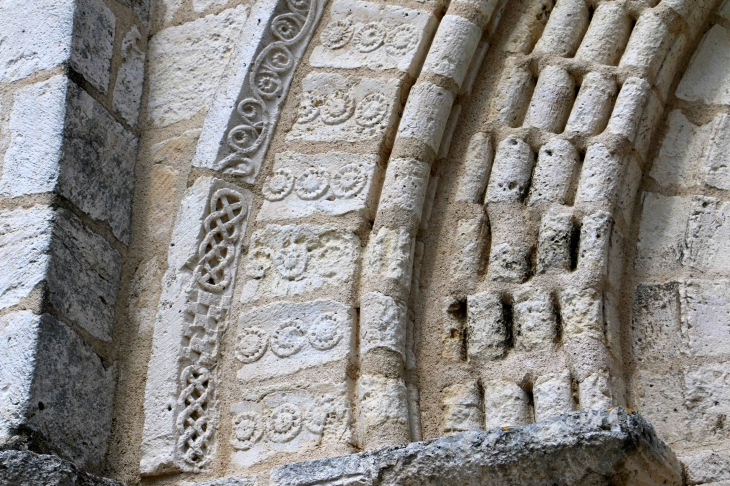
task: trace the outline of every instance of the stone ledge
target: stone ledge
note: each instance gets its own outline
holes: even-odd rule
[[[271,474],[271,485],[308,486],[457,485],[587,485],[682,484],[682,466],[668,446],[658,439],[651,425],[639,415],[617,408],[610,411],[573,413],[527,426],[481,431],[471,431],[455,436],[346,456],[291,464],[275,468]]]
[[[72,463],[51,455],[42,455],[27,451],[7,450],[9,451],[0,451],[0,486],[35,486],[39,485],[50,486],[124,486],[123,483],[90,475],[81,471]]]

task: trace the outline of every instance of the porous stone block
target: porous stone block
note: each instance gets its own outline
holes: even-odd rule
[[[498,144],[484,203],[511,202],[520,202],[525,195],[527,190],[535,161],[535,155],[527,142],[516,137],[509,137]]]
[[[479,203],[483,197],[490,176],[494,155],[491,140],[488,134],[481,132],[477,132],[471,138],[468,145],[464,159],[464,174],[460,177],[455,200],[471,203]]]
[[[572,77],[565,69],[555,66],[547,66],[541,72],[528,108],[523,125],[530,127],[536,127],[554,133],[562,132],[572,107],[575,95],[574,88],[575,82]]]
[[[447,14],[442,19],[432,43],[422,69],[423,72],[430,72],[453,80],[459,88],[463,83],[471,60],[477,48],[482,32],[479,26],[462,17]]]
[[[615,400],[612,394],[609,377],[606,372],[598,372],[590,375],[578,384],[578,392],[580,408],[582,411],[595,410],[606,410],[615,405]]]
[[[710,443],[727,438],[727,432],[724,425],[726,419],[730,412],[730,388],[727,384],[730,380],[730,366],[726,363],[710,363],[703,365],[690,366],[684,373],[684,407],[686,407],[690,434],[687,438],[696,443]]]
[[[77,2],[73,0],[62,0],[50,2],[40,2],[36,0],[19,0],[12,2],[6,2],[0,5],[0,22],[3,26],[3,41],[0,45],[0,81],[14,81],[25,78],[36,72],[52,69],[69,59],[71,52],[75,7]]]
[[[695,280],[690,280],[680,287],[680,293],[682,316],[682,327],[689,341],[689,349],[692,355],[705,357],[712,356],[725,356],[730,354],[730,282],[726,280],[705,281]]]
[[[587,31],[576,54],[576,58],[588,61],[611,65],[617,64],[629,39],[632,27],[632,20],[623,6],[618,4],[609,2],[600,4],[595,11]]]
[[[360,242],[358,237],[353,233],[325,225],[321,226],[305,224],[301,225],[270,225],[252,234],[246,268],[247,278],[241,298],[243,302],[253,301],[270,296],[283,297],[309,294],[315,291],[324,292],[331,292],[333,296],[339,295],[343,299],[347,299],[349,284],[354,276],[360,256]]]
[[[609,213],[604,211],[600,211],[584,216],[582,223],[580,233],[578,264],[578,269],[586,271],[590,271],[595,275],[607,276],[608,270],[608,256],[613,219]]]
[[[709,104],[730,104],[730,88],[726,79],[726,74],[730,68],[730,30],[720,25],[714,25],[705,36],[690,62],[689,66],[676,90],[676,97],[688,101],[699,101]]]
[[[408,404],[408,391],[402,379],[396,378],[389,378],[378,375],[363,375],[358,382],[358,396],[360,400],[360,405],[358,425],[358,440],[364,447],[375,448],[393,444],[403,444],[410,441],[409,415]]]
[[[515,350],[526,352],[542,349],[551,349],[555,340],[557,325],[554,304],[551,296],[548,292],[538,289],[525,289],[516,293],[513,298],[513,338]]]
[[[331,215],[338,215],[355,212],[368,218],[376,204],[375,191],[380,181],[377,155],[355,154],[340,152],[330,152],[314,155],[307,155],[294,152],[281,152],[276,154],[273,172],[266,178],[262,192],[265,200],[256,220],[269,220],[301,218],[320,213]]]
[[[567,414],[573,411],[573,402],[571,376],[567,370],[563,372],[543,375],[539,376],[533,385],[534,409],[535,421],[538,422],[549,418]]]
[[[122,64],[119,69],[116,80],[113,93],[113,109],[131,126],[135,126],[138,120],[140,109],[144,77],[144,65],[146,54],[140,47],[142,36],[137,26],[132,26],[122,40],[121,53]],[[140,3],[135,1],[135,5]]]
[[[530,424],[532,420],[528,397],[526,392],[519,386],[515,383],[503,380],[490,380],[484,384],[484,407],[487,430],[500,427],[509,427]]]
[[[373,70],[398,69],[414,76],[419,62],[424,56],[429,41],[436,26],[436,20],[433,15],[426,12],[392,5],[382,5],[366,2],[346,0],[337,0],[331,4],[331,22],[324,27],[319,39],[321,44],[315,47],[310,58],[310,64],[315,67],[339,68],[350,69],[365,67]]]
[[[28,451],[7,450],[0,453],[0,484],[29,486],[33,485],[56,486],[124,486],[123,484],[113,480],[93,476],[84,472],[73,463],[62,459],[54,455],[43,455]]]
[[[300,370],[328,364],[331,371],[337,366],[341,367],[344,377],[353,349],[355,311],[337,302],[329,300],[317,300],[303,303],[287,302],[279,302],[255,308],[239,317],[235,340],[235,355],[239,368],[237,374],[238,379],[242,381],[259,380],[278,376],[291,375]]]
[[[249,11],[244,5],[222,11],[220,14],[207,16],[180,26],[170,27],[159,32],[150,40],[148,51],[150,69],[148,74],[149,84],[148,116],[155,126],[163,127],[188,119],[209,106]]]
[[[648,98],[651,87],[644,79],[631,77],[627,79],[622,86],[616,99],[615,105],[607,126],[607,132],[624,137],[628,141],[633,142],[637,134]]]
[[[285,456],[291,454],[316,453],[318,448],[325,448],[333,452],[346,453],[352,451],[347,442],[352,440],[352,419],[348,385],[321,382],[304,386],[290,385],[250,390],[243,393],[243,400],[232,404],[227,419],[232,422],[232,432],[229,441],[232,448],[232,462],[239,467],[249,467],[275,456]]]
[[[394,352],[401,356],[404,364],[406,360],[406,354],[407,310],[406,306],[392,298],[377,292],[369,292],[362,297],[360,302],[361,308],[360,328],[361,356],[377,349],[386,349]]]
[[[584,0],[559,0],[552,11],[542,34],[534,48],[534,52],[543,53],[564,57],[572,56],[578,47],[589,25],[589,10]]]
[[[565,290],[560,296],[560,305],[564,340],[587,338],[593,339],[599,342],[604,342],[603,303],[601,295],[594,289],[571,288]]]
[[[529,100],[535,88],[536,81],[528,67],[517,63],[508,59],[492,103],[490,115],[506,125],[512,127],[517,127],[524,119],[526,110],[529,106]]]
[[[483,254],[486,241],[486,236],[484,233],[486,229],[484,214],[481,214],[476,217],[467,219],[462,219],[457,222],[455,239],[456,243],[453,258],[451,279],[455,282],[463,283],[475,280],[478,277],[483,265]]]
[[[528,201],[529,206],[543,201],[564,204],[568,203],[575,185],[575,173],[580,161],[578,153],[574,146],[568,141],[560,139],[554,139],[540,148],[537,163],[533,174]]]
[[[646,70],[651,77],[655,74],[664,58],[671,41],[668,25],[651,9],[646,9],[636,22],[619,64],[620,67],[632,67]]]
[[[612,208],[618,198],[618,191],[626,163],[621,156],[602,144],[593,144],[587,149],[576,195],[576,203],[601,203],[607,209]]]
[[[12,197],[54,191],[67,198],[79,208],[93,218],[109,224],[115,236],[125,243],[129,242],[131,203],[134,180],[134,168],[138,139],[114,119],[101,105],[82,89],[61,75],[20,90],[15,95],[10,124],[11,141],[5,155],[2,176],[0,180],[0,193]],[[39,99],[44,108],[37,110]]]
[[[70,62],[72,67],[84,76],[87,81],[102,93],[107,93],[110,78],[111,60],[113,55],[116,19],[113,13],[102,0],[77,0]]]
[[[405,228],[393,229],[381,227],[376,234],[372,235],[366,251],[363,269],[365,278],[384,290],[393,290],[389,294],[405,300],[408,295],[400,295],[404,289],[408,289],[411,281],[416,244],[416,240],[408,232]]]
[[[689,454],[679,458],[685,466],[687,477],[687,484],[692,485],[709,484],[712,486],[723,486],[729,483],[730,477],[730,457],[726,451],[703,451],[699,453]]]
[[[642,197],[642,212],[637,245],[637,251],[634,264],[638,271],[650,275],[659,275],[671,272],[680,267],[684,249],[685,232],[690,211],[690,202],[688,198],[677,196],[669,197],[652,193],[644,193]]]
[[[596,72],[590,72],[584,78],[567,122],[565,130],[569,132],[575,132],[587,135],[596,135],[602,132],[608,121],[617,89],[615,80],[609,76]],[[603,4],[598,8],[613,6],[613,4]]]
[[[484,360],[493,360],[502,357],[506,351],[508,331],[504,316],[504,306],[500,294],[487,292],[467,297],[467,322],[469,339],[467,350],[468,361],[477,363]]]
[[[101,466],[106,450],[111,424],[111,416],[114,388],[114,370],[105,368],[100,359],[69,327],[47,314],[39,316],[29,311],[20,311],[5,315],[0,320],[0,354],[2,361],[0,368],[0,395],[3,411],[0,415],[0,441],[5,442],[16,436],[24,437],[35,448],[55,453],[74,462],[81,468],[95,470]],[[0,472],[0,478],[9,471]]]
[[[563,270],[569,270],[571,266],[571,242],[573,238],[574,226],[571,213],[563,213],[557,209],[551,209],[543,216],[540,227],[538,240],[537,263],[536,273],[544,273],[552,269]]]
[[[419,83],[411,89],[398,130],[398,137],[416,140],[437,153],[440,147],[454,100],[453,93],[429,82]]]
[[[686,440],[688,436],[690,424],[685,405],[685,390],[683,373],[677,373],[657,372],[646,369],[640,369],[633,375],[633,390],[636,406],[640,413],[650,420],[655,428],[659,437],[663,440],[671,443]]]
[[[638,285],[635,291],[632,318],[631,333],[633,356],[639,362],[669,361],[677,358],[687,351],[687,341],[686,330],[682,325],[681,320],[679,282],[670,282],[656,285],[644,284]]]
[[[484,424],[484,416],[482,391],[477,382],[463,383],[465,384],[458,383],[445,388],[443,391],[443,418],[442,433],[445,435],[453,435],[470,430],[479,430],[483,428]]]
[[[392,218],[396,221],[389,221],[389,226],[398,226],[405,227],[414,232],[420,223],[430,175],[430,166],[426,163],[415,159],[397,158],[389,161],[378,205],[378,220],[382,222]]]
[[[375,78],[345,77],[338,74],[326,73],[311,73],[302,80],[302,93],[299,100],[299,115],[296,122],[285,138],[287,142],[299,141],[320,142],[344,142],[373,141],[380,143],[388,137],[395,122],[399,104],[400,83],[398,79],[386,78]]]
[[[668,127],[663,139],[649,175],[661,185],[666,188],[681,188],[692,187],[698,183],[699,162],[703,159],[697,155],[703,153],[709,134],[704,126],[698,126],[689,121],[680,110],[673,110],[667,117]]]
[[[728,219],[730,215],[730,203],[709,197],[696,196],[691,198],[691,207],[686,232],[686,246],[682,260],[683,264],[705,272],[711,272],[724,273],[730,271],[730,239],[730,223]]]

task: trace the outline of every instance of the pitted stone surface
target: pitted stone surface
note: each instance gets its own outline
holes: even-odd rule
[[[140,47],[142,36],[137,26],[133,26],[122,39],[122,64],[118,72],[113,94],[113,107],[129,125],[135,126],[138,119],[143,89],[144,73],[144,62],[147,54]],[[140,4],[135,1],[135,5]]]
[[[73,35],[72,52],[70,63],[78,71],[97,89],[102,93],[107,93],[110,75],[111,59],[113,54],[116,20],[113,13],[102,0],[77,0]]]
[[[6,485],[29,486],[37,485],[52,486],[125,486],[121,483],[110,479],[99,478],[86,473],[72,463],[59,458],[53,455],[42,455],[27,451],[19,451],[9,450],[0,452],[0,484]]]
[[[701,101],[708,104],[730,104],[730,86],[727,81],[728,72],[730,68],[730,29],[715,24],[703,39],[701,44],[691,61],[688,69],[677,89],[677,97],[689,101]]]

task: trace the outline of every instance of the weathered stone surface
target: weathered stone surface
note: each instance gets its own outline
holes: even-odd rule
[[[102,93],[107,92],[110,77],[111,59],[113,54],[116,20],[113,13],[102,0],[77,0],[70,62],[72,67],[80,73],[96,88]]]
[[[150,69],[149,76],[149,94],[148,115],[155,126],[165,126],[188,119],[203,109],[207,109],[216,89],[248,13],[248,8],[241,6],[223,11],[217,15],[210,15],[184,25],[168,28],[161,31],[151,39],[148,52]]]
[[[373,155],[332,152],[314,155],[306,155],[293,152],[276,153],[273,172],[266,180],[262,191],[265,200],[256,220],[295,219],[319,213],[335,215],[357,212],[367,217],[371,215],[371,210],[376,204],[374,191],[379,185],[378,157]]]
[[[730,70],[730,30],[720,25],[714,25],[704,37],[676,91],[676,96],[681,99],[689,101],[701,101],[708,104],[730,104],[730,86],[727,82],[727,74]]]
[[[287,142],[299,141],[332,142],[382,141],[390,132],[389,128],[393,126],[399,106],[398,100],[400,88],[398,79],[387,79],[348,77],[327,73],[311,73],[302,82],[302,93],[299,100],[299,117],[286,138]]]
[[[50,486],[125,486],[121,483],[110,479],[93,476],[84,472],[74,464],[52,455],[42,455],[27,451],[8,450],[0,452],[0,485],[31,486],[37,485]]]
[[[515,383],[506,380],[496,379],[485,382],[484,389],[484,405],[486,429],[502,427],[511,427],[529,424],[533,421],[528,396],[524,389]]]
[[[139,115],[143,85],[145,52],[141,50],[139,45],[142,39],[141,34],[136,26],[132,26],[123,39],[121,48],[122,58],[122,64],[118,72],[113,94],[113,108],[129,125],[136,126]]]
[[[650,176],[663,186],[668,188],[675,187],[681,188],[694,186],[697,182],[699,159],[697,155],[702,152],[707,140],[707,134],[704,127],[698,127],[688,120],[680,110],[673,110],[667,118],[668,129],[661,143],[659,152],[653,163]]]
[[[375,70],[380,70],[397,68],[414,76],[420,60],[425,54],[426,47],[436,25],[435,17],[426,12],[394,6],[386,6],[365,2],[345,0],[339,0],[332,3],[331,9],[331,22],[321,31],[320,44],[315,47],[310,58],[310,64],[315,67],[343,68],[348,69],[364,67]]]
[[[646,192],[643,196],[643,209],[641,219],[635,264],[642,273],[651,274],[661,274],[679,268],[684,249],[684,236],[690,211],[687,199],[679,196],[669,197]]]
[[[337,458],[291,464],[275,468],[271,474],[271,484],[278,486],[301,486],[319,484],[361,485],[365,486],[422,484],[429,485],[452,484],[487,485],[548,485],[556,483],[570,485],[602,484],[611,478],[616,484],[629,485],[641,480],[651,483],[682,485],[682,466],[664,443],[657,439],[651,426],[637,414],[630,415],[621,408],[609,412],[574,413],[528,426],[482,432],[467,432],[456,436]]]
[[[0,320],[0,355],[5,357],[0,377],[3,417],[0,421],[0,439],[6,440],[17,434],[34,449],[52,452],[71,460],[84,469],[99,469],[105,453],[111,424],[111,412],[114,389],[114,370],[104,368],[100,358],[69,327],[47,314],[38,317],[28,310],[5,315]],[[0,467],[0,480],[3,473]]]
[[[464,384],[457,384],[449,386],[443,390],[443,420],[442,431],[444,435],[453,435],[470,430],[479,430],[483,428],[484,424],[484,416],[482,390],[476,381]]]
[[[708,451],[681,457],[679,458],[685,466],[687,473],[687,484],[691,485],[706,484],[710,483],[713,486],[723,486],[727,485],[730,478],[730,457],[726,451],[712,452]],[[717,483],[714,481],[723,481]]]
[[[35,72],[51,69],[67,60],[71,53],[72,37],[76,0],[47,1],[29,0],[18,1],[3,1],[0,5],[0,22],[3,26],[3,41],[0,45],[0,81],[14,81],[27,77]]]

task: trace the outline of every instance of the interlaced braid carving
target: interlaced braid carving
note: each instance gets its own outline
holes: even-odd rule
[[[230,289],[233,278],[232,266],[241,234],[241,224],[248,212],[248,206],[239,192],[225,187],[216,191],[210,199],[209,214],[203,222],[204,236],[198,250],[198,260],[188,297],[186,311],[183,349],[181,355],[181,363],[184,368],[180,376],[180,392],[177,402],[178,415],[176,424],[178,429],[177,452],[180,468],[185,471],[198,472],[210,462],[216,420],[215,393],[221,336],[225,329],[225,318],[230,305],[230,296],[225,291]]]

